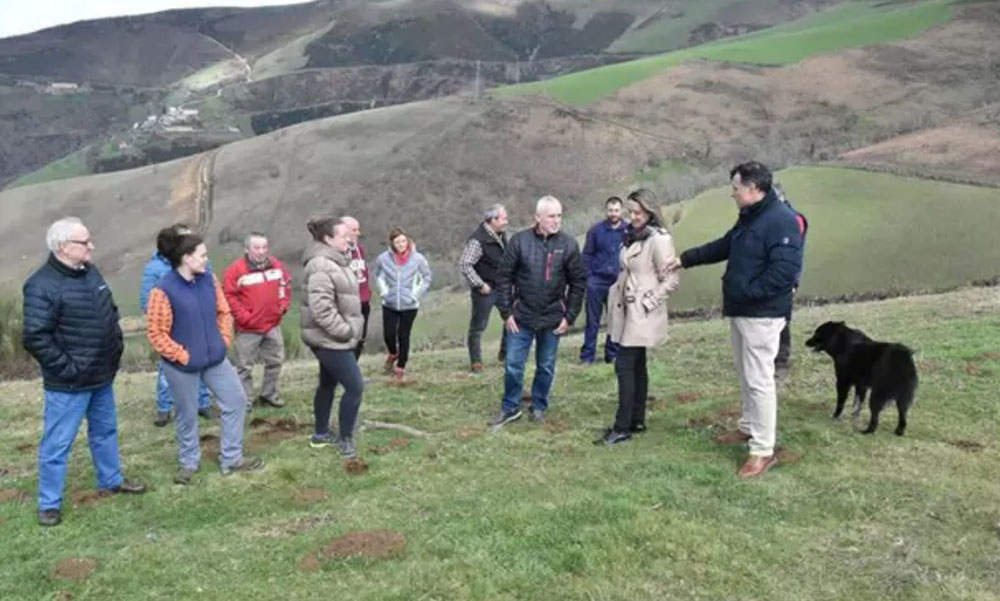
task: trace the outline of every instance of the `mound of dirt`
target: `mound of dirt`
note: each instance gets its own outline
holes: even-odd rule
[[[358,532],[349,533],[334,540],[319,551],[320,555],[325,558],[336,559],[352,557],[360,557],[372,559],[381,559],[398,555],[406,550],[407,542],[403,534],[398,532],[386,530]]]
[[[52,568],[52,577],[55,579],[79,582],[86,580],[93,572],[97,568],[97,563],[94,559],[82,557],[70,557],[59,562]]]
[[[355,458],[356,459],[349,459],[344,462],[344,471],[351,475],[360,475],[365,474],[368,470],[368,464],[363,460]]]

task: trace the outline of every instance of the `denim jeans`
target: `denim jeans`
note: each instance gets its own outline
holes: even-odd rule
[[[156,403],[158,412],[168,413],[173,407],[174,401],[167,380],[164,374],[164,363],[162,360],[158,362],[158,374],[156,391],[157,399]],[[211,406],[211,397],[208,389],[203,382],[200,386],[198,396],[198,405],[199,409],[207,408]]]
[[[519,333],[508,333],[505,364],[504,393],[502,408],[503,412],[513,412],[520,406],[523,387],[524,369],[532,343],[536,342],[536,370],[531,390],[531,408],[543,411],[547,410],[550,391],[554,380],[556,359],[560,337],[554,333],[554,328],[536,330],[519,325]]]
[[[601,315],[606,304],[611,284],[605,284],[601,282],[588,281],[586,291],[586,322],[583,345],[580,352],[581,361],[590,363],[596,359],[597,341],[601,323]],[[604,360],[608,363],[614,361],[618,351],[618,345],[610,340],[610,336],[606,336],[604,343]]]
[[[39,469],[38,510],[60,509],[67,471],[68,460],[74,440],[85,416],[88,423],[88,442],[97,478],[97,488],[102,489],[112,489],[120,486],[123,480],[118,447],[116,410],[112,383],[98,389],[81,392],[62,392],[45,390],[44,395],[44,419],[43,434],[39,447]]]

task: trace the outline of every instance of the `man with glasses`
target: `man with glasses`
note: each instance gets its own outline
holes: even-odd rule
[[[46,238],[50,253],[45,263],[27,279],[23,289],[23,345],[41,366],[44,392],[44,427],[39,449],[38,519],[41,526],[55,526],[61,522],[61,507],[69,454],[82,421],[86,416],[88,423],[88,440],[97,478],[98,489],[110,493],[142,494],[146,485],[124,479],[121,470],[117,434],[117,422],[113,383],[124,347],[118,312],[108,285],[91,261],[93,249],[89,231],[78,218],[66,217],[50,225]]]

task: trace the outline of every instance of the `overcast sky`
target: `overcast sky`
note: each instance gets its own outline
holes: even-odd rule
[[[301,3],[303,0],[0,0],[0,38],[32,32],[41,29],[82,20],[156,12],[176,8],[185,8],[215,6],[240,6],[244,7]]]

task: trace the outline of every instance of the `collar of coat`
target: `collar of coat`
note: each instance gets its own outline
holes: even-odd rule
[[[50,252],[49,256],[48,263],[61,274],[70,277],[81,277],[86,274],[89,269],[90,263],[83,263],[79,268],[74,268],[64,263],[56,257],[55,253]]]
[[[763,199],[749,206],[741,208],[739,212],[739,219],[742,223],[747,224],[753,221],[768,208],[779,202],[780,202],[773,189],[766,193]]]

